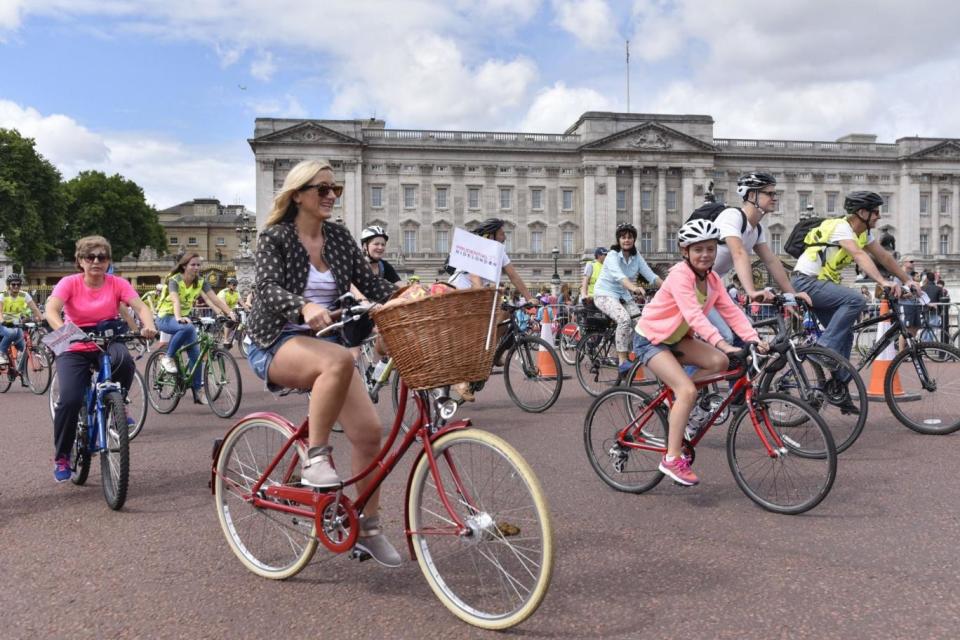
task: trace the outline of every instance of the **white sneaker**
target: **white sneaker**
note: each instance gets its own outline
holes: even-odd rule
[[[173,358],[168,355],[164,355],[160,357],[160,364],[163,369],[168,373],[174,374],[177,373],[177,365]]]
[[[9,364],[9,361],[6,355],[7,354],[0,354],[0,366],[5,366]]]
[[[332,447],[327,446],[322,448],[308,459],[302,466],[301,477],[301,483],[305,485],[320,488],[330,488],[335,487],[341,484],[341,479],[332,464]]]

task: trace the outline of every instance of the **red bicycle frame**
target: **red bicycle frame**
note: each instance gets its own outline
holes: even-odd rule
[[[715,423],[717,419],[736,397],[743,393],[754,429],[767,451],[770,457],[777,457],[784,446],[780,436],[772,426],[765,410],[761,412],[763,423],[762,428],[752,401],[755,391],[747,368],[724,372],[695,382],[697,389],[737,376],[735,383],[721,403],[712,413],[708,420],[689,444],[694,448]],[[672,406],[675,398],[673,390],[665,386],[644,408],[640,414],[618,432],[617,441],[619,445],[628,448],[639,449],[662,453],[666,453],[666,446],[648,443],[643,429],[659,407],[664,404]]]
[[[410,529],[409,507],[405,507],[405,532],[411,557],[413,553],[411,536],[418,533],[462,535],[469,530],[448,499],[432,447],[425,445],[450,432],[471,426],[470,420],[457,420],[434,432],[429,429],[430,425],[426,401],[423,392],[414,393],[419,415],[414,425],[408,430],[395,451],[389,453],[398,437],[409,394],[407,385],[400,379],[399,403],[390,434],[375,459],[363,470],[342,483],[342,488],[323,491],[308,487],[290,486],[291,481],[298,468],[301,455],[299,448],[294,454],[283,472],[281,484],[263,485],[293,445],[303,447],[308,435],[308,420],[304,419],[298,428],[281,416],[268,412],[255,413],[245,417],[232,428],[252,418],[260,417],[279,423],[290,430],[290,436],[248,492],[241,493],[239,485],[225,476],[222,480],[246,500],[261,508],[284,512],[313,520],[335,500],[343,508],[351,524],[351,536],[335,542],[323,535],[317,534],[322,543],[333,551],[342,552],[352,547],[357,535],[357,518],[373,494],[416,440],[420,440],[422,447],[412,465],[406,486],[409,493],[414,472],[422,456],[426,455],[441,501],[454,524],[447,530],[414,531]],[[354,502],[342,495],[343,489],[365,478],[376,470],[372,480]],[[448,453],[443,452],[458,492],[468,504],[472,502]],[[214,459],[210,487],[214,487],[217,463],[220,454],[219,445]]]

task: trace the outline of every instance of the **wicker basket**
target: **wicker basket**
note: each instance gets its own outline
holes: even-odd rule
[[[403,302],[379,309],[373,314],[374,320],[388,348],[401,377],[411,389],[427,389],[463,382],[473,382],[485,380],[489,377],[497,341],[493,338],[489,349],[484,350],[495,289],[489,288],[459,290],[447,294]]]

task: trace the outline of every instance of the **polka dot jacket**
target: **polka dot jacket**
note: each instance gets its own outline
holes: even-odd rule
[[[258,236],[256,259],[255,301],[250,316],[247,329],[252,340],[261,348],[267,348],[276,340],[287,322],[302,323],[301,309],[307,302],[302,296],[309,274],[309,255],[299,240],[293,221],[284,221],[264,229]],[[344,226],[326,220],[323,224],[326,241],[323,250],[323,257],[333,273],[339,296],[347,292],[352,281],[369,300],[385,301],[394,290],[394,286],[372,272],[356,241]]]

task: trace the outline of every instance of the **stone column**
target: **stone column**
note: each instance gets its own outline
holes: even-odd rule
[[[952,179],[953,188],[952,190],[951,207],[952,211],[951,216],[953,236],[953,240],[951,249],[951,253],[960,253],[960,176],[954,175]]]
[[[642,227],[641,196],[641,190],[640,186],[642,171],[642,167],[635,167],[632,170],[632,223],[639,231]]]
[[[682,168],[681,195],[681,201],[678,207],[680,215],[680,223],[681,225],[697,206],[694,202],[694,168]]]
[[[256,187],[256,226],[258,231],[262,229],[272,205],[274,194],[274,179],[275,161],[272,159],[258,159],[257,164]]]
[[[606,210],[607,214],[604,220],[603,226],[598,229],[598,240],[603,244],[612,243],[617,225],[617,176],[618,166],[607,166],[607,170],[606,188],[607,192],[606,203]]]
[[[596,167],[588,166],[583,167],[584,174],[583,183],[583,219],[584,243],[587,248],[597,246],[596,221],[596,178],[595,180]]]
[[[255,280],[255,259],[251,256],[247,257],[239,256],[234,259],[234,264],[236,272],[236,276],[238,281],[238,291],[243,292],[242,295],[245,296],[253,287]]]
[[[343,165],[344,177],[344,195],[339,213],[342,217],[345,225],[354,237],[358,237],[362,228],[362,189],[360,177],[360,163],[344,161]],[[333,214],[336,218],[337,212]]]
[[[931,225],[929,243],[930,254],[933,255],[939,253],[939,240],[941,221],[939,206],[940,186],[939,176],[931,176],[931,200],[930,205],[931,209],[930,213],[931,221]]]
[[[897,246],[900,254],[917,254],[919,250],[919,210],[920,176],[916,174],[910,174],[905,166],[900,179],[900,204],[897,215],[898,228]]]
[[[667,168],[662,166],[657,166],[657,207],[656,211],[657,227],[657,232],[656,251],[661,252],[667,251],[666,244],[667,217],[666,206],[666,174]]]

